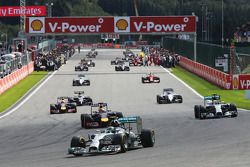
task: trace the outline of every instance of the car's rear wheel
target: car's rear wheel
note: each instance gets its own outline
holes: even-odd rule
[[[181,95],[180,98],[179,103],[183,103],[183,99]]]
[[[88,125],[88,123],[93,122],[93,121],[90,115],[88,114],[81,114],[81,127],[86,129],[90,128]]]
[[[153,147],[155,142],[155,135],[154,130],[148,129],[142,129],[140,137],[142,146],[145,147]]]
[[[123,118],[123,116],[122,112],[116,112],[116,117],[121,118]]]
[[[229,109],[229,111],[233,112],[231,116],[232,117],[237,117],[238,115],[238,113],[237,108],[235,104],[230,104]]]
[[[229,109],[229,111],[233,112],[231,116],[232,117],[237,117],[238,115],[238,113],[237,108],[235,104],[230,104]]]
[[[77,113],[77,107],[75,105],[74,110],[73,114],[74,113]]]

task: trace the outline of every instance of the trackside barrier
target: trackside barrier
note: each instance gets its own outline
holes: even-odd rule
[[[181,56],[180,57],[180,65],[187,70],[197,75],[214,84],[224,89],[245,90],[250,90],[250,75],[243,74],[237,75],[231,75],[220,71],[200,63],[195,62],[185,57]]]
[[[34,71],[34,62],[31,62],[21,68],[8,75],[3,78],[0,79],[0,95],[10,88],[14,86],[16,84],[21,80],[28,76],[30,74]]]
[[[215,69],[200,63],[196,62],[193,61],[185,57],[181,56],[180,57],[180,63],[179,61],[180,66],[181,66],[187,70],[197,75],[214,84],[224,89],[232,89],[232,76],[228,74]]]

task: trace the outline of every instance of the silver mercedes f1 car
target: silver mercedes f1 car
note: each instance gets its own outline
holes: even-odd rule
[[[212,94],[214,95],[204,97],[204,105],[195,105],[194,108],[194,115],[196,119],[216,118],[229,117],[237,117],[238,115],[238,113],[236,105],[232,103],[227,103],[221,102],[220,96],[216,94]]]
[[[76,136],[72,137],[71,142],[70,148],[68,149],[68,153],[77,156],[92,155],[108,153],[124,153],[128,150],[145,147],[153,147],[155,142],[155,134],[154,130],[150,129],[142,129],[142,119],[138,116],[133,117],[128,117],[120,118],[112,122],[110,127],[97,133],[88,135],[88,139],[82,136]],[[136,125],[133,133],[133,128],[134,128],[132,124]]]

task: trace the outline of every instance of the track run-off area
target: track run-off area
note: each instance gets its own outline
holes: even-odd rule
[[[230,118],[199,120],[194,119],[194,105],[203,103],[203,99],[182,83],[166,70],[159,66],[141,67],[130,67],[130,71],[126,72],[115,72],[115,66],[110,66],[110,61],[116,57],[123,57],[123,50],[99,49],[97,58],[95,59],[96,67],[90,67],[88,72],[75,72],[74,68],[89,50],[82,50],[80,54],[76,53],[60,70],[54,73],[24,102],[20,105],[10,114],[0,119],[0,167],[42,167],[46,166],[61,167],[108,167],[112,166],[127,167],[137,166],[144,167],[160,166],[183,167],[250,167],[250,135],[249,131],[250,125],[250,112],[239,110],[239,116],[236,118]],[[73,96],[76,90],[82,90],[96,102],[107,102],[111,110],[123,112],[124,116],[141,116],[143,120],[143,127],[154,129],[156,134],[156,142],[154,147],[150,148],[144,148],[113,155],[103,155],[84,157],[74,157],[67,154],[67,150],[70,145],[71,138],[75,135],[86,135],[90,133],[95,133],[95,129],[86,130],[81,128],[80,119],[80,113],[90,113],[90,107],[86,106],[78,107],[78,112],[74,114],[66,114],[50,115],[49,110],[50,104],[55,103],[58,96]],[[183,96],[183,104],[156,104],[156,95],[161,93],[164,88],[173,88],[175,91]],[[79,73],[85,73],[91,82],[91,86],[72,87],[72,79]],[[162,82],[153,84],[141,84],[141,77],[150,71],[160,77]]]

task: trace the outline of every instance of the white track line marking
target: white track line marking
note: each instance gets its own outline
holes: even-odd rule
[[[12,109],[11,110],[6,112],[6,113],[1,116],[0,115],[0,119],[1,119],[11,114],[21,107],[24,103],[28,101],[40,88],[52,77],[54,76],[54,74],[58,71],[55,71],[47,78],[33,91],[25,98],[16,106]]]
[[[199,97],[203,99],[203,96],[200,94],[186,83],[182,80],[173,74],[168,70],[164,68],[161,66],[163,69],[165,71],[171,75],[173,77],[180,82],[189,89],[195,94]]]

